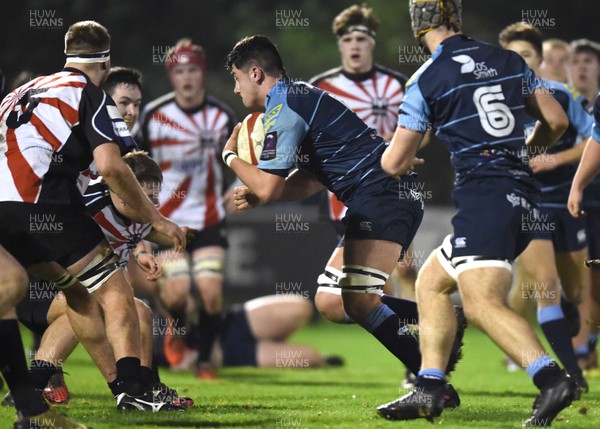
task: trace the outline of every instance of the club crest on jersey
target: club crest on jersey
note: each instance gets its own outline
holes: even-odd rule
[[[498,76],[498,73],[496,69],[487,67],[484,62],[477,63],[474,59],[467,55],[461,55],[455,56],[451,58],[456,62],[462,64],[460,71],[462,75],[463,74],[473,73],[476,79],[489,78]]]
[[[266,133],[265,137],[263,149],[261,154],[260,159],[265,161],[274,159],[276,158],[277,138],[277,131]]]

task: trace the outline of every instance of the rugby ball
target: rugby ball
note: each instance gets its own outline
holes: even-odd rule
[[[263,122],[264,113],[259,112],[255,112],[248,115],[243,121],[237,139],[237,153],[239,157],[250,164],[257,165],[259,161],[263,148],[265,137]]]

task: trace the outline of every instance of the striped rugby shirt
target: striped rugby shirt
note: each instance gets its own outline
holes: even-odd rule
[[[170,93],[148,104],[144,110],[140,122],[141,126],[136,135],[142,146],[151,153],[152,157],[160,166],[164,179],[159,199],[161,213],[178,224],[192,227],[200,230],[219,223],[225,215],[222,198],[223,186],[221,152],[237,121],[234,113],[228,106],[211,96],[207,96],[202,105],[192,111],[184,111],[176,103],[174,93]]]
[[[62,71],[48,76],[42,76],[23,85],[7,95],[0,105],[0,201],[10,201],[64,205],[81,204],[81,194],[76,184],[79,173],[89,168],[93,160],[93,150],[102,144],[113,142],[119,144],[122,155],[136,147],[128,129],[112,99],[101,89],[94,85],[85,74],[75,69],[67,68]]]

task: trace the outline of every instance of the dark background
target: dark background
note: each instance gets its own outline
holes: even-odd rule
[[[242,119],[246,114],[239,98],[233,94],[233,81],[224,67],[225,56],[238,40],[247,35],[264,34],[272,38],[279,46],[289,75],[306,80],[321,72],[338,65],[340,61],[335,38],[331,33],[331,21],[343,9],[357,2],[340,0],[317,1],[219,0],[210,1],[176,0],[93,0],[10,0],[1,2],[0,27],[0,66],[6,75],[8,87],[21,70],[27,69],[37,74],[48,74],[60,69],[64,63],[64,34],[70,24],[79,20],[94,19],[106,26],[112,35],[112,64],[139,68],[145,76],[144,98],[146,102],[170,91],[162,59],[166,49],[182,37],[191,37],[206,49],[208,61],[207,91],[229,103]],[[563,0],[528,0],[478,1],[463,1],[464,32],[476,38],[496,44],[498,32],[507,24],[524,19],[524,13],[543,15],[548,20],[542,29],[547,37],[556,37],[571,40],[584,37],[600,41],[600,0],[581,0],[570,2]],[[417,46],[411,32],[407,0],[373,0],[368,2],[382,21],[378,34],[375,55],[376,61],[410,76],[421,63],[400,61],[399,51],[416,53]],[[419,169],[431,197],[430,203],[446,205],[451,203],[450,194],[453,178],[446,149],[436,140],[421,152],[427,163]],[[306,26],[276,26],[276,13],[298,13]],[[50,15],[55,21],[36,24],[43,14]]]

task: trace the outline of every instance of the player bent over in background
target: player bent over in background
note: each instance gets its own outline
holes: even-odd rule
[[[528,426],[548,426],[557,414],[571,403],[576,394],[576,386],[545,351],[528,323],[506,305],[505,298],[511,283],[511,263],[532,238],[523,232],[523,219],[538,219],[537,206],[538,193],[527,160],[523,134],[524,115],[521,106],[540,121],[527,142],[534,147],[547,145],[556,141],[568,126],[568,120],[560,106],[539,83],[527,65],[517,54],[475,41],[461,34],[461,4],[460,0],[440,1],[410,1],[410,13],[415,36],[433,55],[409,80],[394,138],[380,160],[385,171],[394,176],[405,173],[421,162],[415,155],[424,132],[433,125],[439,138],[449,146],[456,175],[454,198],[458,211],[453,220],[452,262],[458,273],[458,282],[466,317],[493,339],[505,352],[526,369],[541,392],[535,402],[532,415],[524,424]],[[445,284],[428,284],[418,281],[417,290],[421,329],[428,333],[420,338],[423,361],[413,392],[378,408],[379,413],[388,419],[405,420],[421,418],[433,419],[443,412],[443,391],[446,366],[455,330],[452,305]],[[480,73],[477,64],[485,64],[489,73]]]

